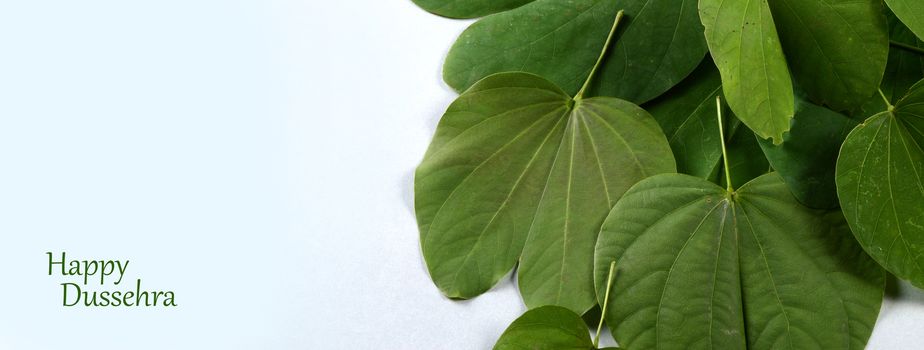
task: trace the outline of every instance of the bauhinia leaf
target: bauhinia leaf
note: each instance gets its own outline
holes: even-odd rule
[[[585,350],[596,349],[590,337],[589,331],[583,320],[571,310],[557,306],[544,306],[526,312],[508,327],[494,346],[494,350],[520,350],[524,349],[539,350]]]
[[[535,0],[411,0],[422,8],[432,13],[442,16],[452,18],[475,18],[516,8]]]
[[[631,185],[650,175],[675,171],[675,163],[666,139],[654,119],[641,108],[623,100],[601,97],[574,100],[551,82],[528,73],[501,73],[486,78],[461,95],[449,108],[439,124],[433,142],[417,172],[415,182],[416,211],[420,227],[423,252],[432,279],[446,295],[455,298],[471,298],[487,290],[512,269],[522,255],[518,277],[521,293],[528,307],[555,304],[582,314],[596,304],[593,288],[593,252],[599,226],[615,202]]]
[[[857,239],[867,252],[883,266],[898,277],[910,281],[919,288],[924,288],[924,149],[924,80],[911,88],[910,92],[888,111],[875,115],[854,129],[847,138],[841,150],[837,165],[837,188],[840,202],[851,228]]]
[[[772,166],[781,176],[800,203],[813,208],[824,209],[832,209],[839,206],[835,184],[835,167],[840,148],[848,133],[859,123],[843,115],[797,98],[796,112],[791,131],[785,135],[783,144],[775,145],[765,139],[759,141],[764,153]]]
[[[860,248],[850,234],[840,213],[811,210],[798,204],[778,174],[772,173],[753,180],[733,193],[702,179],[676,174],[657,175],[635,185],[618,202],[603,225],[596,251],[596,280],[598,288],[604,285],[606,269],[614,259],[619,268],[611,293],[612,307],[606,312],[606,319],[621,346],[631,349],[776,349],[863,349],[877,318],[884,290],[884,272]]]
[[[782,142],[784,133],[789,130],[791,119],[794,113],[794,96],[792,83],[771,13],[765,0],[740,0],[736,1],[714,0],[699,0],[699,10],[710,52],[722,76],[723,89],[728,104],[737,116],[761,138],[773,138],[775,144]]]
[[[924,2],[917,0],[885,0],[885,1],[895,14],[902,22],[916,34],[919,39],[924,40]]]
[[[525,71],[545,77],[571,94],[575,94],[596,61],[614,15],[618,9],[625,9],[627,23],[619,32],[611,54],[600,68],[600,75],[592,87],[593,95],[618,97],[637,103],[645,102],[665,92],[693,71],[706,53],[701,24],[696,20],[696,1],[648,0],[538,0],[517,9],[489,16],[476,22],[462,34],[451,49],[444,66],[444,80],[455,89],[461,92],[487,75],[508,71]]]
[[[883,13],[884,9],[880,0],[768,0],[778,29],[783,49],[789,58],[789,65],[795,78],[813,101],[839,111],[850,111],[860,106],[869,97],[874,95],[880,84],[886,65],[889,49],[888,27]]]

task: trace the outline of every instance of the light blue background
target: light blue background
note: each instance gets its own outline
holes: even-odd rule
[[[408,0],[323,1],[243,0],[162,0],[156,1],[49,0],[43,1],[0,1],[0,238],[0,349],[462,349],[486,349],[524,308],[509,281],[473,301],[453,303],[441,297],[429,280],[421,263],[412,208],[412,171],[423,154],[441,112],[454,96],[439,79],[440,62],[453,39],[469,22],[442,19],[419,10]],[[131,259],[124,289],[141,277],[146,288],[175,290],[180,308],[65,308],[60,305],[62,276],[47,276],[47,251],[63,251],[77,259]],[[901,302],[889,301],[870,348],[907,350],[924,343],[922,298],[917,294]]]

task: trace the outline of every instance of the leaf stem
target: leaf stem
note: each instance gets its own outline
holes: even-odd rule
[[[593,342],[594,348],[599,348],[599,341],[607,309],[610,292],[614,276],[615,270],[616,261],[612,261],[610,265],[605,294],[604,301],[601,312],[601,317],[597,328],[595,337]]]
[[[878,89],[877,91],[882,98],[885,104],[890,112],[894,110],[894,107],[881,89]]]
[[[924,49],[921,48],[916,46],[906,44],[899,42],[894,41],[890,41],[890,45],[894,47],[898,48],[914,53],[921,55],[924,55]]]
[[[724,169],[726,178],[727,186],[727,191],[730,193],[734,193],[734,189],[732,183],[730,172],[727,150],[726,150],[724,130],[723,128],[722,107],[722,103],[721,96],[717,96],[716,99],[718,122],[723,157]]]
[[[615,33],[624,14],[624,10],[620,10],[616,15],[614,22],[598,58],[590,73],[578,93],[575,95],[574,100],[581,100],[597,72],[608,50],[615,35]]]

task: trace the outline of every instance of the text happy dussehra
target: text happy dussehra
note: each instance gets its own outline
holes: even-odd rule
[[[64,277],[76,277],[81,284],[70,282],[61,283],[63,296],[63,306],[70,307],[82,304],[88,307],[111,306],[177,306],[174,291],[150,291],[142,290],[140,277],[136,282],[132,289],[123,291],[119,290],[112,291],[108,290],[92,290],[92,286],[96,286],[98,280],[100,286],[106,285],[108,281],[114,286],[120,285],[127,271],[130,260],[68,260],[65,252],[61,252],[58,260],[53,253],[48,252],[48,276],[54,275],[57,270]]]

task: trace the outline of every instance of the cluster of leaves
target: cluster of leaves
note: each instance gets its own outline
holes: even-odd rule
[[[415,202],[424,259],[435,285],[450,298],[467,299],[483,294],[517,266],[517,284],[529,312],[513,323],[496,348],[596,349],[580,316],[606,304],[612,282],[612,305],[601,313],[621,347],[630,348],[863,348],[872,330],[883,297],[885,270],[924,289],[924,42],[924,2],[917,0],[531,0],[413,0],[424,9],[449,18],[481,18],[460,35],[446,59],[443,80],[461,93],[442,118],[415,179]]]

